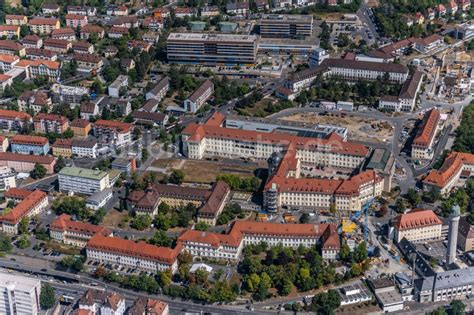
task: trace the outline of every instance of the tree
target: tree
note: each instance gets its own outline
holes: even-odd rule
[[[359,263],[367,259],[368,255],[365,241],[358,244],[358,245],[354,250],[353,257],[356,262]]]
[[[18,227],[18,233],[21,234],[28,234],[28,230],[30,221],[28,217],[24,216],[20,221]]]
[[[466,306],[462,301],[458,300],[453,300],[450,304],[451,309],[450,314],[453,315],[460,315],[465,314],[465,310]]]
[[[54,172],[57,173],[63,168],[66,166],[66,163],[63,157],[61,156],[59,156],[54,167]]]
[[[67,129],[68,130],[64,131],[63,136],[65,139],[69,139],[74,137],[74,133],[72,129],[71,128],[67,128]]]
[[[309,222],[310,218],[309,214],[307,213],[303,213],[300,218],[299,221],[300,223],[304,224]]]
[[[395,211],[398,213],[403,213],[406,209],[406,207],[405,202],[403,198],[399,198],[396,200],[395,207]]]
[[[346,242],[343,242],[343,243],[340,250],[339,255],[340,260],[345,261],[347,261],[350,257],[351,254],[350,249]]]
[[[173,243],[173,239],[172,239],[166,235],[165,231],[160,230],[160,231],[155,232],[154,236],[148,241],[151,244],[158,246],[167,247],[171,247]]]
[[[92,216],[92,218],[91,220],[92,224],[98,225],[100,224],[107,213],[106,209],[104,207],[100,207]]]
[[[41,288],[40,297],[40,305],[43,310],[47,310],[53,307],[55,303],[55,295],[53,287],[48,283],[44,283]]]
[[[149,228],[152,222],[152,220],[150,216],[148,215],[136,215],[133,219],[130,225],[133,228],[141,231],[142,230]]]
[[[68,196],[63,198],[54,200],[51,207],[54,212],[58,215],[65,213],[71,215],[75,215],[81,220],[89,218],[91,214],[89,209],[86,208],[86,204],[84,199],[80,197],[74,196]]]
[[[8,252],[12,250],[12,242],[11,237],[3,233],[0,233],[0,252]]]
[[[46,168],[42,165],[38,163],[36,163],[33,170],[30,173],[30,177],[34,179],[39,179],[43,178],[46,174],[47,172]]]
[[[334,312],[340,305],[341,301],[340,296],[336,290],[331,289],[326,292],[322,292],[317,294],[312,298],[311,309],[318,314],[325,315],[334,314]]]
[[[440,306],[434,310],[430,313],[428,314],[433,315],[447,315],[446,310],[444,306]]]
[[[421,201],[421,196],[417,193],[415,189],[411,188],[407,191],[406,197],[408,201],[414,209]]]
[[[182,184],[183,181],[185,177],[184,171],[180,170],[173,169],[168,179],[169,183],[175,184],[178,185]]]
[[[30,241],[28,237],[28,235],[24,234],[20,236],[17,242],[17,246],[21,249],[25,249],[29,247],[31,245]]]
[[[194,230],[203,231],[207,231],[209,229],[209,225],[206,223],[201,221],[196,224],[194,228],[196,229]]]

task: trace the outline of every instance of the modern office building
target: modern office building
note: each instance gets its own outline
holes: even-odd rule
[[[35,315],[40,313],[40,303],[41,281],[38,279],[5,273],[6,272],[0,272],[0,314],[11,315],[17,314],[20,315]]]
[[[259,27],[260,25],[260,35],[263,37],[292,38],[304,38],[312,35],[313,27],[313,15],[290,15],[264,14],[260,20]]]
[[[213,65],[251,65],[255,64],[258,47],[258,41],[257,36],[253,35],[214,34],[192,33],[170,33],[167,40],[167,55],[169,63],[183,63]]]
[[[59,191],[79,193],[87,195],[91,195],[98,191],[102,191],[110,186],[109,179],[109,173],[98,170],[96,170],[74,167],[64,167],[59,173]]]

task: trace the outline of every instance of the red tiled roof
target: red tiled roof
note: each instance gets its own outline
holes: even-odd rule
[[[407,213],[399,215],[396,219],[395,224],[395,228],[400,231],[421,228],[436,225],[441,225],[442,221],[438,217],[432,210],[415,209]]]
[[[5,20],[10,20],[8,19],[15,20],[22,20],[26,17],[23,15],[19,15],[9,14],[11,15],[6,15],[5,18]]]
[[[52,37],[57,36],[61,36],[66,35],[70,36],[75,35],[75,31],[71,28],[65,27],[67,28],[62,28],[53,30],[51,33],[51,35]]]
[[[54,143],[52,146],[54,148],[71,148],[72,146],[72,139],[64,139],[58,138]]]
[[[5,221],[14,224],[18,223],[21,219],[25,216],[45,198],[48,198],[45,192],[38,190],[36,190],[31,193],[12,209],[7,214],[0,216],[0,221]]]
[[[50,229],[60,231],[79,232],[91,236],[95,235],[99,233],[102,235],[107,236],[113,234],[110,230],[105,227],[95,225],[71,220],[70,215],[62,214],[54,220],[51,224]]]
[[[94,127],[99,128],[103,128],[112,129],[120,133],[124,133],[128,132],[132,129],[133,125],[129,123],[119,122],[121,121],[103,120],[99,120],[95,122]]]
[[[10,141],[13,145],[13,143],[18,144],[23,144],[40,145],[44,145],[48,143],[48,139],[44,137],[39,136],[19,135],[15,135]]]
[[[12,119],[27,120],[31,120],[31,116],[28,114],[27,113],[10,110],[8,110],[0,109],[0,119]]]
[[[66,14],[65,17],[66,20],[83,20],[87,19],[87,16],[78,14]]]
[[[35,67],[37,67],[42,65],[46,67],[54,70],[58,70],[60,67],[60,63],[55,61],[45,60],[19,60],[21,61],[17,63],[16,67],[20,67],[25,68],[30,66]]]
[[[178,238],[178,242],[189,243],[194,243],[207,244],[217,249],[220,246],[227,246],[238,247],[242,239],[242,234],[238,233],[230,234],[221,234],[209,232],[205,232],[196,230],[187,230]]]
[[[171,265],[175,262],[179,252],[179,247],[174,249],[163,247],[154,246],[141,241],[137,243],[136,242],[115,237],[106,237],[97,233],[95,236],[90,239],[87,245],[87,248],[115,253],[119,253],[126,256],[138,257],[142,259],[146,259]]]
[[[42,120],[56,121],[57,122],[61,124],[63,124],[67,123],[68,119],[66,117],[59,115],[42,113],[38,113],[34,118],[34,122],[39,122]]]
[[[440,112],[436,109],[432,109],[425,113],[422,124],[418,130],[417,134],[412,144],[415,146],[427,147],[430,143],[435,135],[440,117]]]
[[[10,188],[9,190],[5,192],[4,197],[7,198],[20,199],[24,199],[29,195],[33,192],[32,191],[22,188]]]
[[[5,161],[15,161],[29,163],[37,163],[46,165],[50,165],[55,161],[54,157],[50,156],[34,155],[19,154],[8,152],[0,152],[0,160]]]
[[[32,19],[29,22],[30,25],[57,25],[55,24],[59,21],[55,18],[42,18],[36,17]]]
[[[0,31],[14,31],[16,32],[21,27],[17,25],[0,25]]]
[[[464,164],[470,165],[474,165],[474,154],[455,152],[451,152],[446,158],[443,164],[439,170],[431,170],[428,174],[423,181],[423,183],[436,186],[442,188],[463,168]]]

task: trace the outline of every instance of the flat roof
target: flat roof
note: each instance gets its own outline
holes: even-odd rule
[[[263,14],[261,20],[262,21],[275,21],[290,22],[288,21],[294,22],[292,21],[301,22],[312,22],[313,20],[313,16],[311,15],[294,15],[274,14]]]
[[[196,33],[170,33],[167,40],[188,41],[198,41],[221,42],[247,42],[252,43],[257,40],[257,35],[247,35],[225,34],[218,34]]]
[[[469,268],[451,270],[436,274],[434,284],[434,290],[439,290],[446,289],[454,287],[458,287],[466,285],[470,285],[474,284],[474,267],[467,267]]]
[[[95,202],[99,203],[100,202],[108,196],[112,194],[113,192],[111,188],[107,188],[101,191],[98,191],[93,194],[87,198],[86,203]]]
[[[58,173],[61,175],[71,176],[78,177],[86,178],[90,179],[99,180],[108,175],[108,173],[103,171],[76,167],[65,167]]]

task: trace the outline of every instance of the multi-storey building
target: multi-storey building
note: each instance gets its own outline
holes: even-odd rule
[[[189,112],[196,113],[201,107],[212,95],[214,91],[214,84],[209,80],[207,80],[199,86],[183,103],[184,109]]]
[[[76,106],[80,105],[83,99],[84,95],[90,95],[90,89],[86,87],[76,86],[69,86],[56,83],[51,86],[52,99],[54,103],[64,103],[68,104],[72,106]]]
[[[391,111],[398,112],[410,112],[415,108],[417,95],[420,89],[422,83],[423,73],[419,71],[414,71],[403,85],[398,96],[382,96],[379,102],[379,108]]]
[[[60,156],[66,158],[70,158],[72,155],[72,147],[71,149],[72,143],[72,139],[64,139],[58,138],[51,147],[53,156],[58,157]]]
[[[97,10],[95,7],[85,6],[72,6],[68,5],[67,9],[67,13],[70,14],[80,15],[89,16],[94,16],[97,14]]]
[[[29,21],[29,25],[30,29],[33,33],[42,34],[40,35],[49,34],[54,30],[60,28],[60,22],[58,19],[54,18],[45,18],[35,17]]]
[[[30,111],[37,115],[40,112],[48,112],[52,104],[51,100],[48,96],[44,91],[36,90],[38,91],[25,91],[18,97],[17,102],[18,107],[20,111],[25,112]]]
[[[464,216],[460,218],[459,224],[459,228],[457,238],[457,246],[464,252],[466,252],[474,250],[474,225],[472,225],[470,220],[468,216]]]
[[[106,172],[98,170],[93,170],[84,168],[72,167],[64,167],[58,174],[59,186],[59,190],[66,192],[71,192],[83,194],[90,195],[98,191],[101,191],[109,187],[110,187],[109,174]]]
[[[211,64],[251,65],[255,63],[258,45],[258,38],[254,35],[205,34],[193,33],[170,33],[167,40],[167,57],[169,62],[174,63]]]
[[[404,238],[413,243],[422,243],[430,241],[436,241],[441,240],[442,222],[432,210],[415,209],[405,214],[401,214],[394,220],[394,232],[395,230],[394,240],[398,243]]]
[[[88,135],[92,129],[92,124],[87,120],[79,118],[77,118],[71,122],[70,125],[71,130],[74,132],[74,136],[79,138],[83,137],[87,137]]]
[[[5,272],[0,272],[0,314],[24,314],[35,315],[40,314],[40,304],[41,282],[39,279],[26,277],[15,274],[9,274]]]
[[[131,133],[133,126],[132,124],[117,121],[99,120],[94,123],[93,130],[93,135],[97,138],[99,142],[110,144],[117,146],[122,146],[127,144],[131,142]]]
[[[38,49],[42,47],[43,46],[43,42],[42,38],[37,35],[33,34],[34,35],[27,35],[21,39],[21,41],[22,45],[26,48],[34,48]]]
[[[469,153],[451,152],[446,158],[439,170],[431,170],[423,180],[423,187],[425,191],[429,191],[432,189],[439,189],[443,195],[448,195],[461,178],[468,178],[474,175],[474,155]]]
[[[98,145],[96,141],[92,140],[86,140],[74,139],[72,142],[72,154],[78,157],[85,157],[96,158],[97,156]]]
[[[26,57],[32,60],[43,60],[56,61],[58,57],[58,55],[56,52],[48,50],[35,48],[27,48],[26,51]]]
[[[13,170],[8,167],[4,166],[0,166],[0,191],[2,192],[16,187],[16,173],[12,171]]]
[[[10,139],[11,147],[11,151],[14,153],[27,154],[42,155],[46,155],[49,151],[49,143],[47,138],[39,136],[20,135],[16,135]]]
[[[156,99],[159,103],[164,97],[169,89],[169,77],[164,77],[149,91],[145,94],[145,98],[147,101],[151,99]],[[154,110],[150,110],[150,112],[156,111],[156,107]]]
[[[329,260],[333,260],[337,259],[340,247],[340,240],[335,226],[330,224],[285,224],[243,221],[236,221],[228,234],[221,234],[191,230],[184,232],[178,239],[178,243],[182,248],[183,251],[188,251],[192,256],[220,259],[236,260],[240,258],[241,251],[244,246],[251,245],[257,245],[264,242],[271,246],[276,246],[280,244],[285,247],[289,247],[296,248],[300,246],[309,247],[321,244],[323,258]]]
[[[94,49],[94,45],[86,41],[79,41],[77,42],[72,44],[72,48],[74,52],[74,53],[93,54],[95,50]]]
[[[9,110],[0,109],[0,129],[4,131],[17,131],[19,132],[25,129],[32,121],[32,117],[27,113]]]
[[[230,187],[223,181],[217,181],[213,186],[210,194],[203,206],[198,210],[197,219],[198,222],[203,222],[211,226],[215,225],[218,217],[223,210],[226,204],[230,194]]]
[[[128,310],[128,315],[169,315],[169,308],[168,303],[159,300],[141,297],[136,299],[132,305]]]
[[[66,14],[65,18],[67,26],[75,29],[79,27],[81,27],[81,28],[88,24],[88,19],[87,15],[75,14]]]
[[[12,69],[14,65],[15,65],[19,62],[20,58],[18,56],[14,55],[5,54],[1,54],[0,57],[0,69],[3,73],[7,72]]]
[[[52,156],[45,156],[31,155],[19,154],[8,152],[0,153],[0,166],[6,166],[11,168],[18,172],[31,172],[34,168],[37,163],[45,167],[47,171],[47,174],[53,174],[56,161]]]
[[[56,52],[60,54],[66,54],[72,47],[72,43],[66,40],[60,39],[56,39],[50,38],[52,39],[46,39],[44,42],[44,49],[45,49]]]
[[[85,314],[92,315],[104,314],[105,315],[121,315],[125,314],[126,305],[125,304],[125,298],[117,293],[105,290],[106,291],[92,289],[88,289],[82,296],[77,303],[79,312],[75,313],[77,315]]]
[[[12,25],[0,25],[0,37],[4,37],[10,39],[14,38],[16,39],[20,37],[20,26]]]
[[[6,152],[8,149],[9,145],[9,141],[7,137],[0,135],[0,152]]]
[[[51,33],[51,38],[56,40],[60,40],[71,41],[71,42],[76,40],[76,33],[74,29],[67,27],[63,28],[61,28],[53,30]]]
[[[89,24],[88,23],[85,27],[81,28],[80,34],[80,38],[84,40],[87,40],[92,34],[96,34],[98,39],[103,39],[105,35],[105,31],[104,30],[101,26]]]
[[[0,54],[17,55],[21,57],[25,56],[26,50],[25,52],[25,47],[24,47],[20,44],[12,40],[4,39],[5,40],[0,40]]]
[[[7,14],[5,17],[5,24],[8,25],[26,25],[28,22],[28,18],[24,15],[17,15]]]
[[[72,221],[70,215],[62,214],[53,221],[50,226],[50,235],[52,239],[58,242],[64,243],[68,245],[72,245],[78,247],[85,247],[87,243],[94,235],[99,234],[106,236],[112,236],[112,231],[104,227],[78,221]]]
[[[103,62],[102,58],[98,55],[94,54],[75,53],[73,58],[77,62],[78,66],[78,69],[85,72],[100,71],[103,66]]]
[[[87,258],[93,260],[105,263],[110,263],[130,267],[149,272],[155,273],[161,271],[165,271],[169,270],[174,274],[177,270],[178,265],[177,258],[180,251],[179,247],[174,249],[163,247],[154,246],[141,241],[137,243],[136,242],[115,237],[107,237],[97,234],[90,239],[86,247]]]
[[[412,143],[411,152],[412,158],[416,159],[429,160],[433,158],[434,150],[433,146],[434,146],[436,135],[439,129],[440,113],[438,110],[434,108],[426,112],[421,123],[419,127],[416,135]]]
[[[35,190],[26,194],[24,198],[13,208],[7,213],[0,216],[1,231],[8,234],[18,234],[18,226],[21,220],[25,217],[29,217],[40,214],[48,205],[48,199],[47,194],[39,190]]]
[[[69,126],[68,120],[66,117],[58,115],[41,113],[39,113],[33,118],[34,125],[34,129],[36,132],[45,133],[51,132],[61,134],[67,130]]]
[[[268,14],[264,14],[260,20],[260,35],[263,37],[292,38],[304,38],[312,35],[313,25],[313,15],[284,15]]]
[[[25,69],[26,79],[33,79],[38,76],[47,77],[51,81],[57,80],[60,76],[60,63],[55,61],[45,60],[20,60],[13,68]]]

